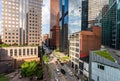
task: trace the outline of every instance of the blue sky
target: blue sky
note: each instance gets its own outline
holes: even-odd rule
[[[68,23],[69,28],[68,33],[69,31],[69,35],[73,33],[77,32],[81,30],[81,12],[79,12],[79,7],[81,7],[81,0],[69,0],[69,20],[68,21],[69,25]]]
[[[50,0],[43,0],[42,14],[42,34],[44,34],[49,33],[50,27]]]
[[[49,33],[50,27],[50,0],[43,0],[43,4],[42,9],[43,9],[42,14],[42,34],[44,34]],[[0,35],[1,33],[1,0],[0,1]]]
[[[1,0],[0,1],[0,35],[1,33]]]

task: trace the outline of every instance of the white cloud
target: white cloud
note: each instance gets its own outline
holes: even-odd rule
[[[42,13],[42,34],[44,34],[49,33],[50,29],[50,0],[43,0]]]
[[[43,0],[42,15],[42,25],[49,24],[50,24],[50,0]]]
[[[69,3],[69,15],[72,16],[80,16],[81,12],[79,11],[81,6],[81,1],[79,0],[74,1],[76,0],[70,0]]]
[[[2,29],[1,25],[2,23],[2,19],[0,22],[0,34],[2,34]]]

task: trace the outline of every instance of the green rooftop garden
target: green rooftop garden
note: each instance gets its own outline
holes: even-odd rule
[[[0,47],[8,47],[12,46],[19,47],[29,46],[33,47],[36,46],[40,46],[38,44],[34,45],[19,45],[15,44],[11,45],[7,44],[0,44]]]
[[[0,44],[0,47],[10,47],[10,45],[8,44]]]
[[[111,56],[109,52],[105,50],[101,51],[95,51],[95,54],[97,54],[113,62],[115,62],[115,59]]]

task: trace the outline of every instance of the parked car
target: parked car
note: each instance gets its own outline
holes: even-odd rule
[[[68,75],[73,76],[73,73],[71,72],[68,73],[70,74]]]
[[[66,73],[64,69],[61,69],[61,73],[63,74],[67,74]]]
[[[61,70],[57,69],[55,70],[58,72]]]
[[[55,81],[59,81],[59,79],[57,78],[55,78]]]

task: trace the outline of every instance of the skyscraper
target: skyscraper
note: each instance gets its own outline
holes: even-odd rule
[[[60,30],[59,25],[58,21],[59,23],[59,0],[50,0],[50,46],[55,49],[55,48],[59,48],[59,32]]]
[[[88,0],[82,0],[82,5],[81,12],[82,10],[81,15],[82,15],[81,18],[82,16],[81,21],[81,30],[86,30],[88,27]]]
[[[60,27],[60,51],[65,52],[67,53],[68,51],[68,12],[69,0],[60,0],[60,7],[59,5],[60,9],[60,19],[59,23]]]
[[[52,29],[52,28],[56,23],[57,15],[59,11],[59,0],[50,0],[50,29]]]
[[[98,20],[96,19],[99,15],[101,12],[103,7],[108,4],[109,0],[88,0],[88,19],[89,27],[90,27],[97,24],[98,22]]]
[[[12,44],[23,45],[34,45],[39,44],[40,46],[42,41],[41,34],[41,30],[42,32],[41,28],[42,28],[41,26],[42,22],[41,18],[42,14],[41,16],[42,10],[42,0],[2,0],[2,25],[3,33],[3,37],[2,39],[4,43],[14,45]]]
[[[102,27],[102,43],[103,45],[117,49],[120,49],[120,1],[118,0],[109,0],[109,7],[105,14],[102,16],[102,21],[101,19]]]
[[[60,24],[59,22],[60,28],[60,51],[68,52],[69,42],[69,36],[73,33],[83,30],[86,30],[88,26],[87,27],[88,21],[88,0],[82,0],[84,1],[78,0],[60,0]]]

